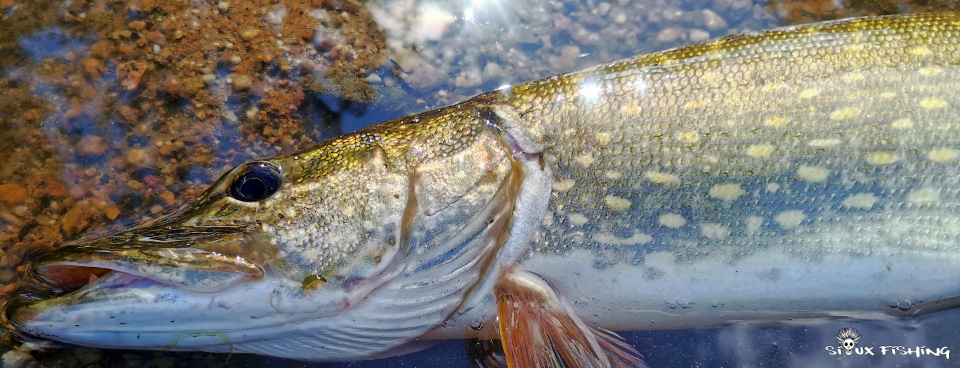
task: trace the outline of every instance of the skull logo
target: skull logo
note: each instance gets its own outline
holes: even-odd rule
[[[842,328],[836,336],[837,341],[838,340],[840,348],[844,349],[847,355],[852,355],[857,344],[861,336],[857,330],[852,328]]]

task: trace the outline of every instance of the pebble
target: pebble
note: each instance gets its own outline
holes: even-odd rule
[[[6,203],[10,205],[14,205],[22,203],[26,201],[27,197],[27,190],[23,187],[17,184],[13,183],[9,183],[7,184],[0,185],[0,202]]]
[[[502,67],[498,64],[493,62],[488,62],[485,66],[482,73],[482,77],[484,81],[488,81],[499,78],[503,77],[503,71]]]
[[[250,76],[241,74],[232,76],[231,82],[235,90],[241,91],[249,89],[252,85],[252,80]]]
[[[0,362],[2,362],[2,368],[25,368],[38,366],[36,360],[28,352],[17,350],[12,350],[3,354],[0,358]]]
[[[597,7],[597,14],[601,16],[605,16],[609,11],[611,7],[610,3],[605,2],[601,2]]]
[[[702,42],[708,40],[710,36],[709,32],[699,29],[691,29],[689,33],[689,40],[692,42]]]
[[[680,38],[682,32],[677,28],[672,27],[663,30],[656,35],[655,40],[660,43],[668,43],[673,42]]]
[[[618,13],[614,18],[614,22],[617,23],[622,24],[626,22],[627,21],[627,17],[626,13]]]
[[[250,41],[254,39],[261,34],[261,31],[257,29],[249,28],[250,29],[246,29],[241,32],[241,37],[245,40]]]
[[[383,80],[382,79],[379,75],[375,74],[370,74],[364,79],[369,83],[373,83],[371,84],[379,83]]]
[[[467,88],[474,87],[480,85],[483,81],[481,76],[481,72],[475,67],[467,68],[461,73],[456,77],[454,83],[456,87],[461,88]]]
[[[714,31],[720,30],[728,28],[727,22],[717,14],[709,9],[702,10],[704,24],[709,30]]]
[[[149,157],[148,153],[142,149],[131,149],[126,156],[127,161],[131,164],[135,166],[139,166],[147,161]]]
[[[78,153],[88,156],[95,155],[100,155],[106,152],[109,148],[105,140],[99,136],[86,136],[80,140],[77,146]]]
[[[580,48],[575,45],[566,45],[561,48],[561,55],[557,57],[550,57],[549,62],[552,69],[557,72],[564,71],[570,71],[576,64],[576,59],[580,56],[581,52]]]

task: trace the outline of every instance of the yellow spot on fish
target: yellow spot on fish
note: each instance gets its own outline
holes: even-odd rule
[[[931,54],[933,52],[928,47],[921,45],[919,46],[913,47],[908,50],[908,52],[914,55],[920,56],[927,55]]]
[[[748,156],[760,159],[769,158],[772,154],[774,150],[773,146],[769,144],[760,144],[758,145],[752,145],[746,148],[746,153]]]
[[[645,178],[650,181],[657,184],[676,184],[680,183],[680,178],[675,175],[667,173],[655,172],[652,171],[645,174]]]
[[[855,209],[870,210],[874,205],[879,198],[870,193],[858,193],[845,198],[841,205],[851,208]]]
[[[874,165],[886,165],[894,163],[898,160],[898,156],[893,152],[882,151],[884,152],[876,152],[870,153],[865,156],[867,163]]]
[[[849,72],[851,73],[846,73],[841,76],[841,80],[842,80],[847,83],[850,83],[858,81],[864,80],[865,78],[863,74],[859,72]]]
[[[897,98],[897,93],[889,91],[887,91],[879,94],[879,97],[886,100],[895,98],[896,96]]]
[[[709,189],[708,194],[711,197],[725,201],[732,201],[736,199],[745,194],[740,185],[735,183],[731,183],[727,184],[722,184],[713,186]]]
[[[602,146],[610,143],[612,139],[612,137],[610,133],[598,133],[595,135],[597,143]]]
[[[584,167],[588,167],[592,165],[592,164],[596,162],[596,160],[591,154],[587,153],[577,157],[574,159],[580,166]]]
[[[605,171],[603,175],[604,175],[605,178],[612,180],[616,180],[620,179],[624,176],[621,172],[615,171]]]
[[[699,141],[699,134],[696,132],[689,131],[691,132],[682,132],[678,134],[678,138],[680,141],[690,143]]]
[[[557,192],[561,192],[566,191],[572,188],[575,184],[575,180],[569,179],[567,179],[562,181],[554,183],[552,186],[552,189]]]
[[[935,97],[929,97],[921,100],[919,104],[922,108],[929,109],[938,109],[943,108],[948,106],[947,102],[944,99]]]
[[[933,150],[929,151],[927,156],[931,161],[938,162],[942,163],[949,162],[956,160],[960,152],[954,149],[950,148],[934,148]]]
[[[730,236],[731,232],[730,228],[721,224],[713,223],[702,223],[700,226],[701,234],[705,237],[712,240],[720,240],[725,239]]]
[[[672,213],[666,213],[661,215],[658,219],[658,223],[662,226],[670,228],[678,228],[684,226],[687,222],[685,218],[678,214]]]
[[[929,77],[930,76],[934,76],[939,74],[942,73],[943,69],[941,67],[937,66],[931,66],[929,67],[923,67],[918,70],[918,71],[920,75]]]
[[[619,197],[611,195],[607,195],[604,199],[605,204],[612,210],[617,211],[621,211],[625,210],[630,207],[631,203],[630,201],[624,198]]]
[[[765,187],[766,192],[770,193],[774,193],[778,191],[780,189],[780,185],[776,183],[768,183]]]
[[[705,105],[706,104],[702,101],[696,100],[695,101],[691,101],[686,103],[682,106],[682,108],[687,109],[692,109],[701,107]]]
[[[842,120],[852,118],[859,114],[859,110],[854,107],[844,108],[835,110],[830,113],[830,119],[835,120]]]
[[[784,211],[775,216],[774,221],[778,224],[785,229],[790,229],[796,227],[800,225],[802,221],[806,219],[806,215],[802,211],[798,210],[787,210],[789,211]]]
[[[809,141],[808,144],[809,146],[819,148],[824,148],[836,146],[842,143],[842,140],[838,138],[829,138],[827,139],[814,139]]]
[[[810,88],[808,89],[802,90],[797,96],[801,99],[807,99],[815,97],[820,94],[820,90],[815,88]]]
[[[844,51],[851,53],[854,53],[859,52],[865,49],[864,45],[862,44],[849,44],[851,45],[846,45],[843,47]]]
[[[929,188],[922,188],[910,192],[907,197],[908,202],[916,204],[928,204],[933,203],[939,201],[939,191],[935,189]]]
[[[706,71],[701,77],[701,81],[706,84],[710,84],[714,83],[723,79],[723,75],[719,73]]]
[[[653,241],[653,237],[647,234],[640,232],[635,232],[632,236],[625,238],[621,238],[609,233],[597,233],[591,238],[596,242],[611,245],[619,245],[623,246],[628,245],[642,245]]]
[[[829,171],[826,169],[818,166],[814,166],[800,165],[797,171],[797,175],[802,179],[808,182],[817,183],[825,181],[829,175]]]
[[[913,128],[915,125],[914,121],[913,121],[909,118],[903,118],[895,120],[891,123],[891,127],[895,129],[906,129]]]
[[[764,119],[763,124],[769,126],[773,126],[774,128],[778,128],[783,125],[787,123],[789,119],[782,117],[768,117]]]
[[[574,226],[581,226],[587,223],[589,219],[585,216],[581,214],[577,213],[572,213],[567,216],[567,217],[570,223]]]

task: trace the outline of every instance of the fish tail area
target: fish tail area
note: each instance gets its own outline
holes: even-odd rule
[[[508,368],[526,368],[530,367],[547,368],[559,367],[580,368],[605,367],[646,367],[637,351],[614,332],[605,329],[588,327],[543,279],[531,273],[522,271],[511,271],[496,283],[495,290],[498,307],[500,332]]]

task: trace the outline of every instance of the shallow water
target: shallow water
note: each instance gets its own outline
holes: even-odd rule
[[[0,170],[0,282],[9,294],[18,276],[16,266],[32,253],[46,251],[88,232],[123,226],[194,197],[231,166],[250,159],[291,152],[327,138],[385,120],[452,103],[478,93],[634,55],[726,35],[815,20],[888,11],[944,10],[946,4],[872,3],[872,8],[834,2],[758,3],[743,0],[531,1],[472,0],[459,2],[398,0],[373,1],[363,4],[346,1],[272,3],[267,1],[195,3],[171,1],[73,2],[48,1],[22,2],[0,0],[0,85],[6,96],[0,100],[0,155],[7,163]],[[736,326],[721,329],[623,333],[653,367],[899,366],[904,367],[958,367],[958,357],[879,355],[881,345],[960,349],[960,311],[947,310],[911,319],[883,321],[785,321],[783,326]],[[445,367],[469,365],[462,341],[446,341],[421,352],[383,360],[334,364],[301,362],[254,356],[71,349],[5,355],[51,366],[255,366]],[[836,331],[849,326],[860,330],[862,346],[876,346],[875,355],[831,356],[825,347],[837,345]]]

